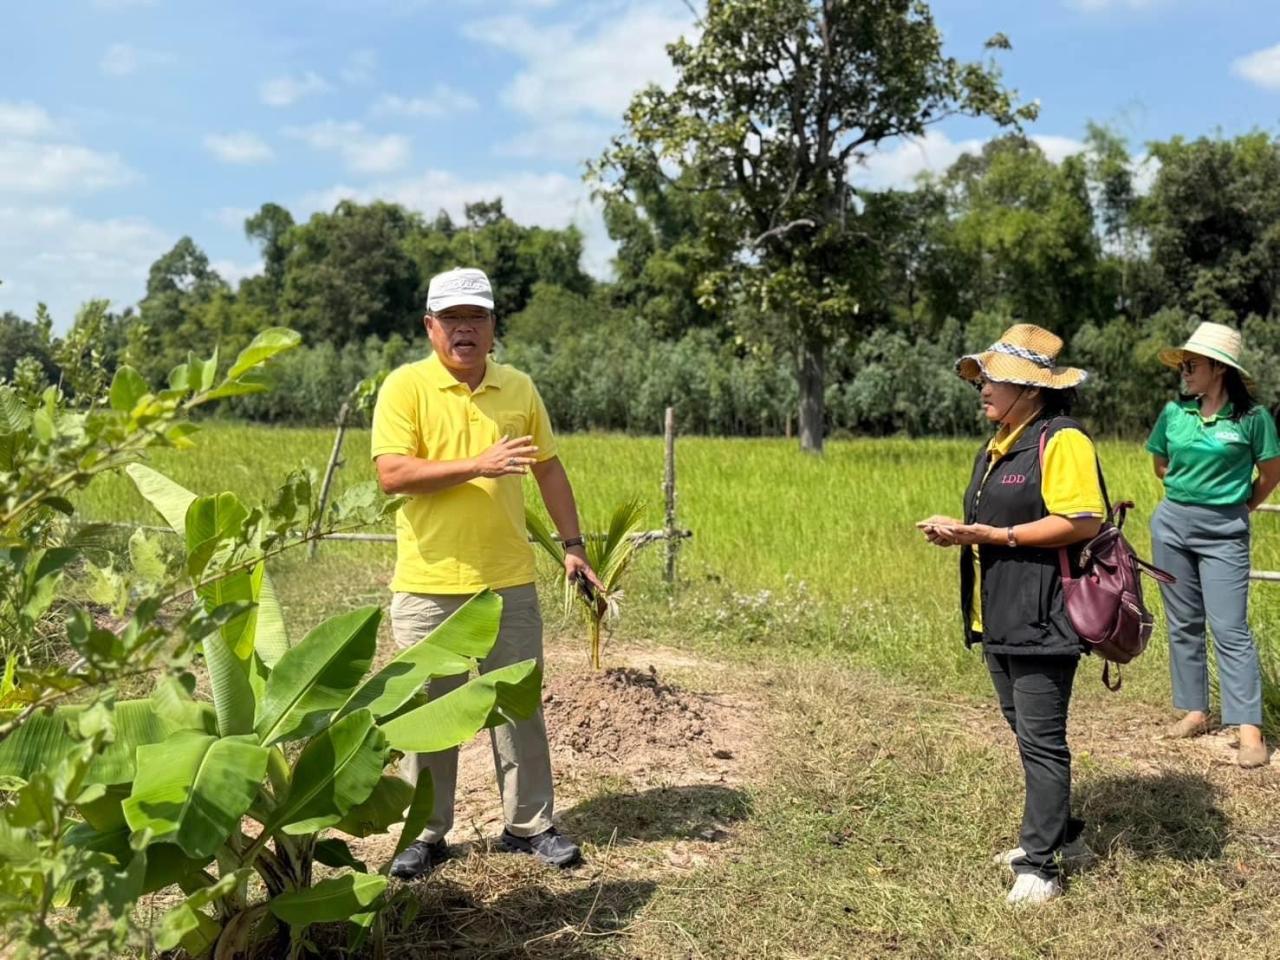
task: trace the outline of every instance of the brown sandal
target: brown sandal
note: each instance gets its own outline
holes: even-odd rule
[[[1208,733],[1211,727],[1210,719],[1194,719],[1188,714],[1166,728],[1163,734],[1163,739],[1185,739],[1200,736]]]
[[[1237,763],[1241,768],[1250,769],[1267,765],[1269,761],[1268,753],[1265,741],[1255,745],[1241,745],[1237,752]]]

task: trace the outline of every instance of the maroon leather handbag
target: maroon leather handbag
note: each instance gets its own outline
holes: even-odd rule
[[[1117,668],[1115,685],[1110,682],[1110,664],[1127,664],[1144,651],[1154,628],[1155,618],[1143,602],[1141,576],[1143,572],[1162,583],[1174,583],[1175,577],[1139,558],[1122,533],[1127,511],[1135,506],[1130,500],[1111,506],[1099,464],[1099,479],[1108,510],[1100,531],[1081,548],[1078,565],[1080,570],[1078,577],[1073,575],[1067,548],[1060,548],[1058,554],[1066,610],[1072,626],[1093,652],[1106,660],[1102,681],[1111,691],[1119,690],[1123,681]],[[1042,470],[1048,431],[1047,427],[1040,435],[1039,456]]]

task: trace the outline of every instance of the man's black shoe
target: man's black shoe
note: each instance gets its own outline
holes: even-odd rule
[[[531,855],[545,864],[559,868],[566,868],[579,862],[582,858],[581,849],[553,828],[530,837],[518,837],[505,829],[500,840],[501,847],[509,852]]]
[[[389,872],[392,877],[403,880],[414,880],[432,871],[450,857],[448,847],[444,840],[430,842],[419,840],[412,843],[394,859]]]

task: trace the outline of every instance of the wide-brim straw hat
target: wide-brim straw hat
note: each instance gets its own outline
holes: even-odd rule
[[[1252,380],[1251,376],[1240,362],[1243,351],[1243,342],[1241,333],[1226,325],[1206,321],[1200,323],[1189,339],[1180,347],[1166,348],[1160,351],[1159,358],[1165,365],[1177,368],[1188,353],[1219,361],[1238,370],[1245,380]]]
[[[1078,368],[1057,366],[1057,359],[1064,342],[1052,332],[1032,324],[1017,324],[1005,331],[997,342],[981,353],[963,356],[956,361],[956,373],[968,381],[984,380],[1053,389],[1069,389],[1077,386],[1087,380],[1088,372]]]

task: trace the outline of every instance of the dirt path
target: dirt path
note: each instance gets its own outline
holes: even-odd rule
[[[598,956],[599,936],[621,933],[665,883],[733,856],[753,803],[749,785],[759,781],[765,708],[750,671],[712,663],[679,651],[653,647],[611,646],[603,673],[590,672],[580,641],[556,640],[548,643],[543,698],[556,784],[556,819],[560,829],[583,846],[586,862],[574,871],[556,872],[499,851],[495,843],[504,825],[487,734],[482,734],[461,749],[454,829],[449,838],[454,857],[427,881],[403,887],[417,903],[404,929],[391,931],[389,942],[396,957],[457,956]],[[352,849],[371,864],[383,863],[394,845],[394,837],[353,841]]]

